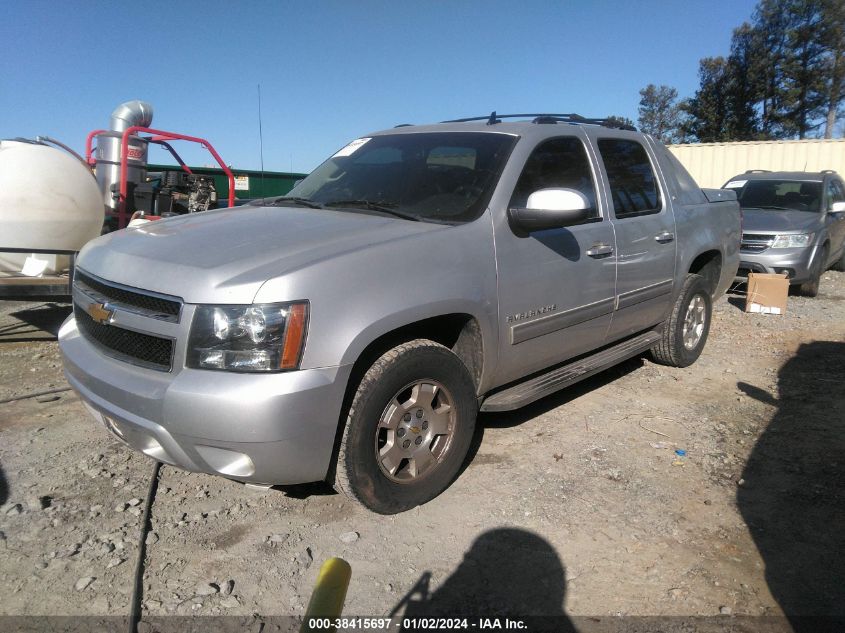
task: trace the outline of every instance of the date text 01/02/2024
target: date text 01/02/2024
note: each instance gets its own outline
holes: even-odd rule
[[[404,631],[427,630],[446,630],[459,629],[498,630],[502,629],[515,630],[524,630],[528,628],[525,622],[519,619],[501,618],[428,618],[424,617],[402,618],[378,618],[351,617],[347,618],[312,618],[308,620],[307,625],[309,630],[368,631],[390,630],[394,627]]]

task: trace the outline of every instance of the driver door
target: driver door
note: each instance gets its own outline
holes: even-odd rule
[[[495,229],[499,292],[500,359],[496,383],[503,384],[594,349],[603,344],[610,324],[615,301],[616,259],[614,230],[604,212],[597,192],[595,171],[584,142],[575,135],[542,140],[527,158],[509,202],[509,207],[524,207],[530,194],[541,189],[554,188],[573,189],[583,194],[592,205],[588,220],[576,225],[538,231],[522,235],[505,221],[497,222]],[[507,208],[496,211],[497,217],[507,217]]]

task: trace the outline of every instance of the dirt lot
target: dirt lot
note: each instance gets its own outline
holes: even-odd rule
[[[845,274],[826,273],[819,299],[791,298],[786,316],[743,314],[739,294],[717,301],[710,340],[699,362],[684,370],[669,369],[638,358],[517,413],[481,415],[479,435],[466,469],[446,493],[428,505],[395,517],[369,515],[320,484],[259,493],[225,479],[163,467],[148,542],[143,595],[145,614],[302,614],[323,559],[339,555],[351,563],[353,576],[345,607],[346,614],[380,615],[398,611],[450,613],[463,607],[486,614],[649,615],[845,615]],[[52,396],[0,404],[0,463],[5,478],[0,497],[0,614],[127,614],[129,607],[141,513],[153,463],[118,443],[94,423],[72,391]],[[68,306],[0,302],[0,400],[65,385],[54,334]],[[688,451],[681,464],[674,454],[676,447]]]

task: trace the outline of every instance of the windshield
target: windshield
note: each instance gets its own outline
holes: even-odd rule
[[[822,186],[821,181],[778,180],[772,179],[763,179],[759,180],[735,180],[726,184],[726,188],[735,189],[741,207],[746,209],[791,210],[819,212],[821,208]]]
[[[431,133],[402,133],[358,139],[350,143],[321,165],[285,196],[325,207],[391,215],[416,220],[455,223],[469,222],[480,216],[486,206],[516,137],[499,133],[459,132],[435,132]]]

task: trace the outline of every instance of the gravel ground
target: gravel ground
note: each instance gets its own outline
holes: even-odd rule
[[[819,298],[790,297],[785,316],[744,314],[741,295],[733,294],[716,302],[710,339],[700,361],[687,369],[670,369],[637,358],[513,414],[483,414],[471,457],[459,479],[435,501],[399,516],[381,517],[362,511],[320,484],[258,492],[226,479],[162,467],[145,560],[143,604],[144,614],[302,615],[322,561],[332,556],[343,556],[354,569],[345,614],[452,613],[464,606],[486,614],[649,615],[845,615],[845,527],[843,495],[845,312],[845,273],[825,273]],[[0,614],[123,615],[128,614],[142,508],[154,462],[125,448],[92,421],[72,391],[0,405]],[[68,306],[0,302],[0,399],[66,386],[54,334]]]

